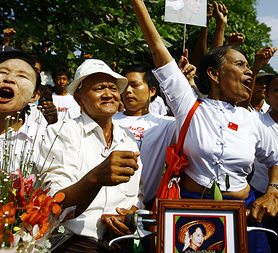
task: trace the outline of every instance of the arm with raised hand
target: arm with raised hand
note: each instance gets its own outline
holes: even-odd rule
[[[208,26],[212,17],[213,14],[212,9],[212,4],[208,3],[207,4],[207,26],[205,27],[201,27],[200,33],[192,54],[192,63],[194,66],[198,66],[200,61],[202,58],[207,52],[207,38]]]
[[[16,33],[15,29],[13,28],[6,28],[6,30],[5,28],[3,32],[4,34],[3,45],[9,46],[11,41],[14,37]]]
[[[158,68],[165,65],[173,60],[172,56],[171,55],[165,46],[162,40],[151,19],[148,12],[143,0],[132,0],[132,2],[138,21],[146,40],[152,54],[153,60],[156,67],[157,68]]]
[[[258,50],[255,56],[255,61],[253,66],[251,70],[252,70],[253,74],[252,75],[252,82],[249,88],[252,90],[252,91],[248,99],[240,103],[238,103],[238,106],[248,108],[252,98],[252,95],[256,79],[258,73],[260,69],[262,69],[268,62],[274,54],[278,49],[278,47],[273,47],[275,48],[270,47],[266,47],[268,48]]]
[[[213,15],[216,21],[216,26],[213,43],[211,49],[218,47],[223,46],[224,38],[225,28],[227,24],[227,18],[228,10],[225,4],[218,3],[214,1],[213,4],[214,9],[213,11]]]

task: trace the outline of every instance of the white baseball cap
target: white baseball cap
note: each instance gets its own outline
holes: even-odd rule
[[[128,82],[126,78],[115,72],[104,62],[102,60],[96,59],[86,59],[77,69],[74,77],[74,81],[70,84],[68,88],[68,91],[72,96],[77,89],[78,85],[87,77],[93,74],[100,73],[108,74],[116,79],[116,84],[118,88],[119,93],[121,94],[124,90],[126,87]]]

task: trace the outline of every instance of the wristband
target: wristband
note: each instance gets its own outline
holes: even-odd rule
[[[268,186],[272,186],[276,188],[278,191],[278,184],[268,184]]]

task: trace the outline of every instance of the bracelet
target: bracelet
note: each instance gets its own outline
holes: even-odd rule
[[[268,184],[268,186],[272,186],[276,188],[278,191],[278,184]]]

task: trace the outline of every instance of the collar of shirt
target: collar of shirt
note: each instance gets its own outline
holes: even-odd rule
[[[82,113],[84,129],[85,134],[87,134],[90,132],[95,130],[96,132],[104,134],[103,133],[101,127],[89,116],[83,111]],[[127,136],[126,132],[124,131],[120,131],[120,128],[125,130],[125,129],[120,127],[113,119],[112,122],[114,127],[113,134],[113,143],[114,141],[117,143],[124,140]]]
[[[218,110],[224,109],[227,110],[235,111],[236,110],[235,106],[234,106],[231,104],[230,103],[218,100],[216,100],[208,98],[202,98],[201,100],[205,101]]]

